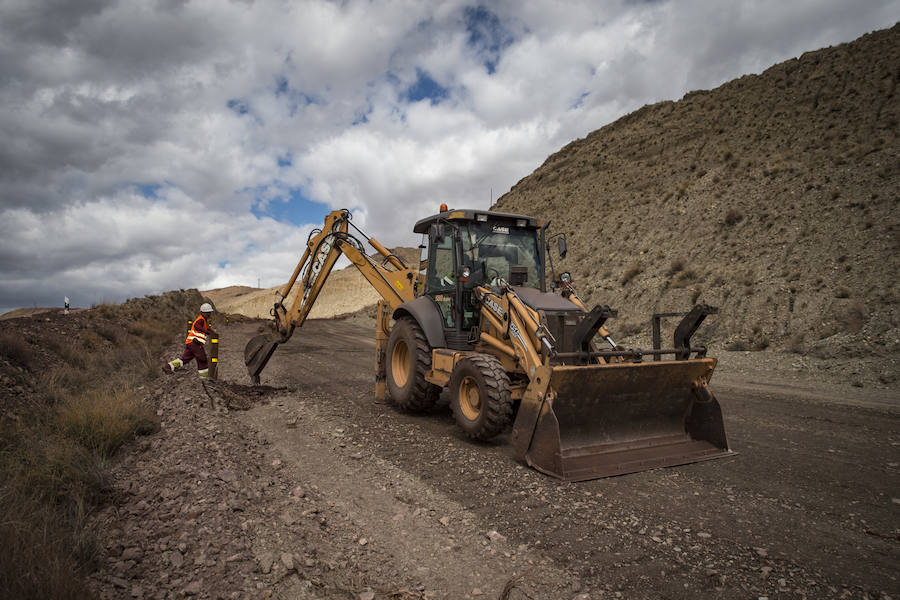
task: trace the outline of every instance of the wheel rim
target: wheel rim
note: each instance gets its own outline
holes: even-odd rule
[[[470,376],[465,376],[462,380],[459,387],[458,396],[459,405],[462,413],[466,419],[473,421],[477,419],[481,412],[481,396],[476,382],[474,378]]]
[[[394,346],[391,358],[391,371],[394,382],[400,387],[404,387],[409,379],[410,373],[410,366],[409,362],[410,353],[407,345],[403,340],[398,340]]]

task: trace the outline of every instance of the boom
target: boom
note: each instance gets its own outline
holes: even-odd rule
[[[296,328],[305,322],[339,257],[345,255],[381,297],[376,326],[376,337],[381,347],[389,332],[390,312],[405,302],[414,298],[418,269],[408,268],[402,260],[373,238],[366,236],[352,224],[350,211],[344,209],[332,211],[326,218],[323,228],[312,232],[307,242],[305,250],[287,283],[278,293],[278,298],[270,312],[276,332],[253,337],[245,348],[245,361],[255,384],[259,382],[259,376],[278,344],[288,341]],[[363,242],[350,232],[350,226],[359,232],[384,260],[378,265],[365,252]],[[300,279],[300,286],[289,308],[285,306],[285,302]]]

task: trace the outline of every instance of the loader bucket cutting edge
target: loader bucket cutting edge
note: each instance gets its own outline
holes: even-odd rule
[[[525,460],[531,467],[566,481],[578,481],[636,472],[661,467],[678,465],[732,455],[728,447],[719,403],[710,395],[702,402],[703,395],[694,393],[695,382],[708,378],[715,366],[715,359],[707,358],[695,360],[582,366],[560,366],[552,368],[548,397],[553,399],[542,406]]]
[[[252,338],[245,347],[244,358],[248,373],[255,383],[257,383],[259,375],[265,367],[270,358],[279,344],[277,338],[273,340],[271,336],[267,335],[259,335]]]

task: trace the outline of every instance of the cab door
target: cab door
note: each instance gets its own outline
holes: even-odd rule
[[[456,240],[454,235],[444,235],[436,243],[433,236],[429,245],[428,268],[424,293],[433,299],[441,311],[444,332],[454,332],[458,330],[459,321],[457,297],[457,263]]]

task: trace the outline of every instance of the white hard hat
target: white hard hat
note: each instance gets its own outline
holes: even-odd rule
[[[214,312],[214,310],[212,306],[208,303],[203,303],[200,308],[200,312],[203,313],[210,313]]]

